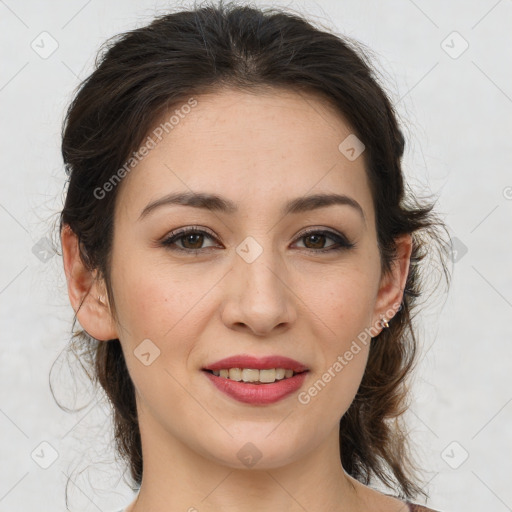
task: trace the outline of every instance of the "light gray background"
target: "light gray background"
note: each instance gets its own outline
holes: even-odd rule
[[[512,1],[450,1],[393,0],[384,2],[323,0],[289,3],[292,8],[307,14],[333,30],[354,37],[374,50],[379,68],[387,75],[387,88],[405,125],[408,146],[404,167],[415,190],[430,190],[439,195],[439,207],[459,251],[454,257],[452,286],[449,295],[439,292],[433,306],[422,316],[419,328],[424,354],[415,380],[414,401],[407,416],[419,462],[423,466],[432,509],[471,512],[512,510],[512,404],[511,367],[512,321],[512,157]],[[56,406],[47,383],[50,367],[68,343],[73,312],[69,305],[60,255],[45,254],[42,239],[49,236],[61,206],[65,177],[60,154],[60,124],[75,87],[90,71],[98,46],[109,36],[148,22],[155,11],[161,12],[169,3],[139,0],[101,2],[80,0],[47,2],[0,0],[0,50],[1,158],[0,217],[2,231],[0,258],[0,382],[0,512],[65,510],[64,489],[68,474],[71,510],[113,511],[130,502],[133,494],[124,483],[109,442],[110,424],[106,410],[79,390],[77,403],[70,403],[74,384],[60,358],[56,395],[69,406],[84,406],[77,414],[68,414]],[[52,448],[41,443],[48,442],[59,456],[46,470],[39,465],[51,462]],[[37,53],[51,50],[52,37],[59,46],[47,59]]]

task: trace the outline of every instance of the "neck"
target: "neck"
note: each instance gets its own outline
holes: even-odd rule
[[[158,422],[148,414],[139,414],[144,465],[143,478],[138,496],[126,512],[169,512],[177,510],[191,512],[247,512],[266,512],[270,510],[285,510],[289,512],[303,512],[309,510],[321,510],[326,512],[345,511],[357,511],[361,509],[360,484],[346,474],[341,465],[339,455],[339,434],[337,429],[333,430],[322,444],[290,462],[275,467],[249,468],[242,469],[229,466],[200,453],[198,449],[193,450],[168,432],[163,430]]]

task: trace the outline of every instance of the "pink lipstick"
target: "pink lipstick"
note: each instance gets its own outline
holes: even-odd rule
[[[295,360],[282,356],[268,356],[259,358],[247,355],[235,355],[207,365],[203,368],[205,374],[216,388],[238,401],[251,404],[268,404],[277,402],[298,390],[303,384],[309,369],[303,364]],[[257,373],[258,370],[273,370],[277,372],[263,372],[266,377],[259,377],[263,373]],[[244,382],[242,375],[246,378],[258,380],[256,382]],[[226,370],[230,370],[230,376],[234,375],[235,379],[226,377]],[[260,382],[269,379],[277,379],[273,382]]]

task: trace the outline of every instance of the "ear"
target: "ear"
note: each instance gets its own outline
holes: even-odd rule
[[[382,276],[376,301],[372,326],[379,325],[382,318],[385,321],[389,322],[399,309],[401,304],[407,278],[409,272],[410,258],[412,250],[412,238],[410,234],[406,234],[396,238],[396,257],[392,262],[390,271]]]
[[[71,304],[81,325],[89,335],[98,340],[107,340],[119,338],[111,314],[103,282],[97,279],[97,272],[88,270],[80,258],[78,238],[69,225],[64,224],[61,231],[61,240],[64,269],[66,275],[68,292]]]

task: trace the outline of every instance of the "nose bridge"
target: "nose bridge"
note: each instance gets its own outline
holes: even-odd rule
[[[277,297],[286,297],[286,289],[283,284],[283,280],[285,276],[280,264],[276,264],[276,259],[271,260],[273,261],[262,260],[252,265],[250,265],[246,271],[251,283],[259,290],[266,294]],[[280,273],[278,267],[282,269]]]
[[[293,318],[289,291],[285,284],[286,280],[285,267],[279,256],[278,251],[273,249],[271,236],[263,237],[259,241],[249,236],[237,246],[234,257],[232,277],[235,290],[231,297],[229,322],[244,323],[255,332],[266,333],[276,326]]]
[[[284,292],[282,283],[277,277],[279,270],[283,273],[283,268],[279,256],[272,246],[272,239],[269,235],[263,242],[261,236],[259,241],[252,237],[247,237],[236,249],[237,254],[234,265],[242,278],[244,285],[248,293],[243,293],[243,299],[255,299],[259,296],[266,296],[267,300],[278,299]]]

